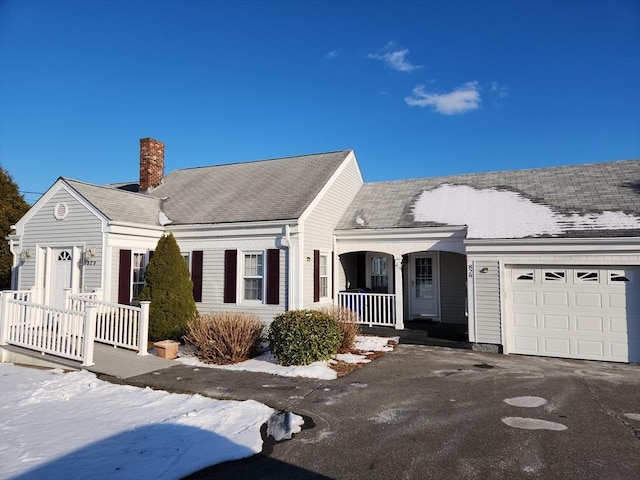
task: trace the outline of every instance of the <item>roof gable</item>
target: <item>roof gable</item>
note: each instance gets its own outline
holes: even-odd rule
[[[535,236],[634,236],[640,234],[640,160],[624,161],[562,167],[487,173],[365,184],[339,224],[337,229],[375,229],[470,224],[468,238],[521,238]],[[471,228],[472,223],[484,220],[485,229]],[[498,220],[493,231],[487,226],[488,219]],[[522,223],[515,228],[516,221]]]
[[[162,200],[163,211],[174,224],[205,224],[296,219],[300,216],[316,197],[335,172],[352,151],[344,150],[335,152],[224,165],[177,170],[166,176],[163,183],[149,194]]]
[[[161,203],[159,199],[142,194],[134,193],[111,187],[99,186],[65,178],[65,182],[99,211],[111,222],[123,222],[159,226],[159,215]]]

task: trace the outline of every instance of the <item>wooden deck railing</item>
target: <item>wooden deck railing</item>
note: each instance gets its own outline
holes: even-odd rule
[[[150,302],[142,302],[140,307],[125,305],[97,300],[93,294],[72,294],[67,297],[67,307],[76,310],[84,310],[88,304],[97,308],[96,318],[95,341],[119,347],[137,350],[139,355],[148,355],[147,345],[148,333],[148,315]]]
[[[338,295],[338,305],[353,311],[357,313],[361,319],[360,323],[370,325],[395,326],[396,322],[396,295],[365,292],[340,292]]]
[[[96,307],[88,306],[85,311],[78,311],[51,307],[12,298],[11,292],[1,292],[0,297],[0,345],[10,344],[74,360],[81,361],[83,366],[93,365],[93,347]]]

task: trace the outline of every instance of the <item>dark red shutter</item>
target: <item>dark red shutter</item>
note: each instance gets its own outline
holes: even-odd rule
[[[225,250],[224,277],[224,303],[236,303],[237,265],[237,250]]]
[[[317,303],[320,299],[320,250],[314,250],[314,255],[313,276],[314,280],[313,285],[313,301]]]
[[[266,297],[266,304],[276,305],[279,304],[280,265],[280,249],[267,249],[267,274]]]
[[[131,268],[132,254],[131,250],[120,250],[119,257],[119,268],[118,299],[118,303],[129,305],[131,300],[130,296],[131,288]]]
[[[202,302],[202,293],[203,271],[203,251],[193,251],[191,261],[191,276],[193,283],[193,296],[195,302]]]

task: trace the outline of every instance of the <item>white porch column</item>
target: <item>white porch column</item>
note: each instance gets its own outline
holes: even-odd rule
[[[138,351],[138,355],[149,355],[148,351],[148,347],[149,315],[150,301],[141,301],[140,304],[141,309],[140,316],[139,326]]]
[[[88,304],[85,308],[84,333],[82,356],[83,358],[82,366],[90,366],[94,365],[93,357],[94,355],[94,346],[98,307],[94,304]]]
[[[402,256],[394,256],[394,275],[395,309],[395,313],[396,317],[395,328],[400,330],[404,329],[404,323],[403,300],[404,296],[403,287],[402,260]]]

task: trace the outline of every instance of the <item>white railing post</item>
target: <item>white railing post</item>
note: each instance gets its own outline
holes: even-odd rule
[[[394,291],[396,300],[395,311],[395,328],[400,330],[404,328],[403,295],[403,287],[402,257],[394,257],[394,261],[395,271],[394,270],[395,287]]]
[[[149,320],[149,313],[150,301],[141,301],[140,304],[141,309],[140,313],[138,335],[139,333],[138,342],[138,355],[148,355],[148,342]]]
[[[85,309],[84,327],[83,358],[82,366],[89,366],[94,365],[93,359],[94,349],[95,332],[97,317],[97,306],[90,304],[86,304]]]
[[[70,297],[72,293],[72,289],[70,288],[63,288],[65,300],[64,304],[64,308],[69,309],[71,309],[70,301],[71,303]]]
[[[5,345],[7,344],[9,328],[10,318],[9,320],[8,306],[9,294],[7,293],[0,292],[0,345]]]

